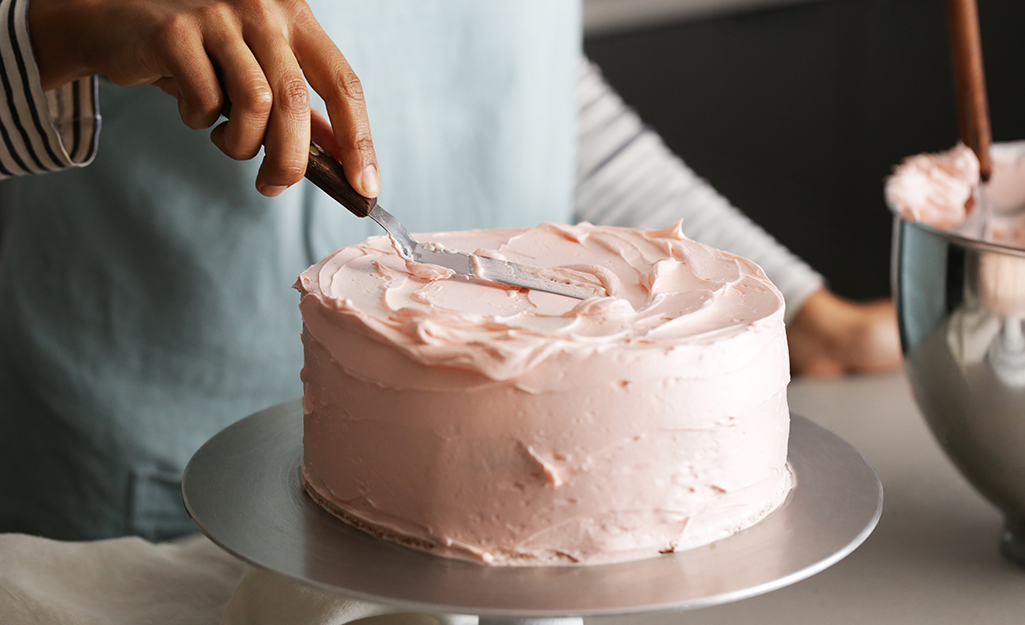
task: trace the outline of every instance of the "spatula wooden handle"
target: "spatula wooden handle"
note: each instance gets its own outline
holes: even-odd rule
[[[947,6],[953,69],[961,138],[977,155],[980,163],[980,176],[983,181],[988,180],[993,169],[990,157],[991,131],[982,57],[980,33],[976,0],[947,0]]]
[[[358,193],[347,180],[342,165],[329,154],[311,141],[309,152],[308,164],[305,175],[311,182],[340,204],[358,217],[367,217],[377,202],[376,198],[367,198]],[[226,118],[230,118],[231,102],[226,101],[221,110],[221,114]]]
[[[315,185],[351,212],[359,217],[367,217],[377,202],[376,198],[367,198],[358,193],[349,183],[341,164],[315,144],[311,143],[308,164],[305,176]]]

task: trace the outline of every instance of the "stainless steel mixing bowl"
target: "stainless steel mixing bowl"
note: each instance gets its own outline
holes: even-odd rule
[[[1006,528],[1001,545],[1004,555],[1025,566],[1025,329],[1025,251],[972,240],[897,218],[895,222],[893,265],[894,286],[907,374],[918,404],[934,436],[963,475],[1006,516]]]

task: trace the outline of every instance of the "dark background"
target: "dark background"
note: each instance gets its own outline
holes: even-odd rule
[[[584,48],[622,95],[686,162],[735,204],[825,275],[835,291],[850,298],[889,296],[889,256],[892,222],[883,200],[883,181],[895,164],[912,153],[950,149],[958,139],[944,0],[830,0],[659,26],[628,33],[587,37]],[[1001,142],[1025,138],[1025,0],[978,0],[994,139]]]

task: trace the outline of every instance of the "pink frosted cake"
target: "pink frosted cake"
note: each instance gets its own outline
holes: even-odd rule
[[[454,232],[417,237],[463,251],[484,253],[531,265],[569,268],[598,285],[602,295],[581,301],[541,292],[514,290],[430,271],[411,271],[383,236],[337,251],[303,273],[298,282],[304,326],[304,455],[301,472],[307,493],[340,518],[380,537],[445,555],[498,565],[601,563],[649,557],[710,543],[757,522],[781,503],[792,485],[786,462],[789,425],[786,391],[789,376],[782,296],[755,264],[686,239],[677,225],[660,231],[546,224],[533,229]]]

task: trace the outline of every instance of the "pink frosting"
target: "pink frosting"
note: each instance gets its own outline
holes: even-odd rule
[[[888,181],[885,190],[889,205],[905,220],[924,223],[940,229],[951,229],[962,223],[966,216],[966,208],[972,197],[974,188],[979,182],[979,162],[972,150],[963,144],[958,144],[954,149],[942,153],[914,155],[904,160]]]
[[[647,557],[716,540],[758,520],[781,502],[792,483],[785,465],[789,418],[785,392],[789,377],[782,297],[755,264],[688,240],[676,225],[661,231],[547,224],[528,230],[472,231],[418,236],[464,252],[478,252],[569,274],[601,286],[609,294],[581,301],[550,294],[506,288],[440,272],[410,270],[382,236],[331,254],[299,277],[306,352],[303,474],[309,487],[353,519],[380,532],[444,554],[496,564],[591,563]]]
[[[884,187],[889,207],[905,220],[926,224],[938,229],[1009,246],[1025,249],[1025,143],[994,144],[990,152],[993,168],[990,180],[982,186],[986,214],[975,209],[978,202],[977,191],[980,179],[978,158],[962,143],[947,152],[911,156],[895,169]],[[979,218],[969,220],[970,214]]]
[[[911,157],[898,167],[887,182],[886,195],[891,208],[906,220],[922,223],[966,237],[1025,250],[1025,142],[995,144],[989,152],[994,166],[990,180],[981,187],[982,206],[978,207],[976,187],[980,181],[978,161],[973,152],[962,144],[950,151],[938,154],[925,154]],[[978,270],[979,296],[989,309],[1000,314],[1025,316],[1025,259],[1018,255],[996,252],[980,253]]]

